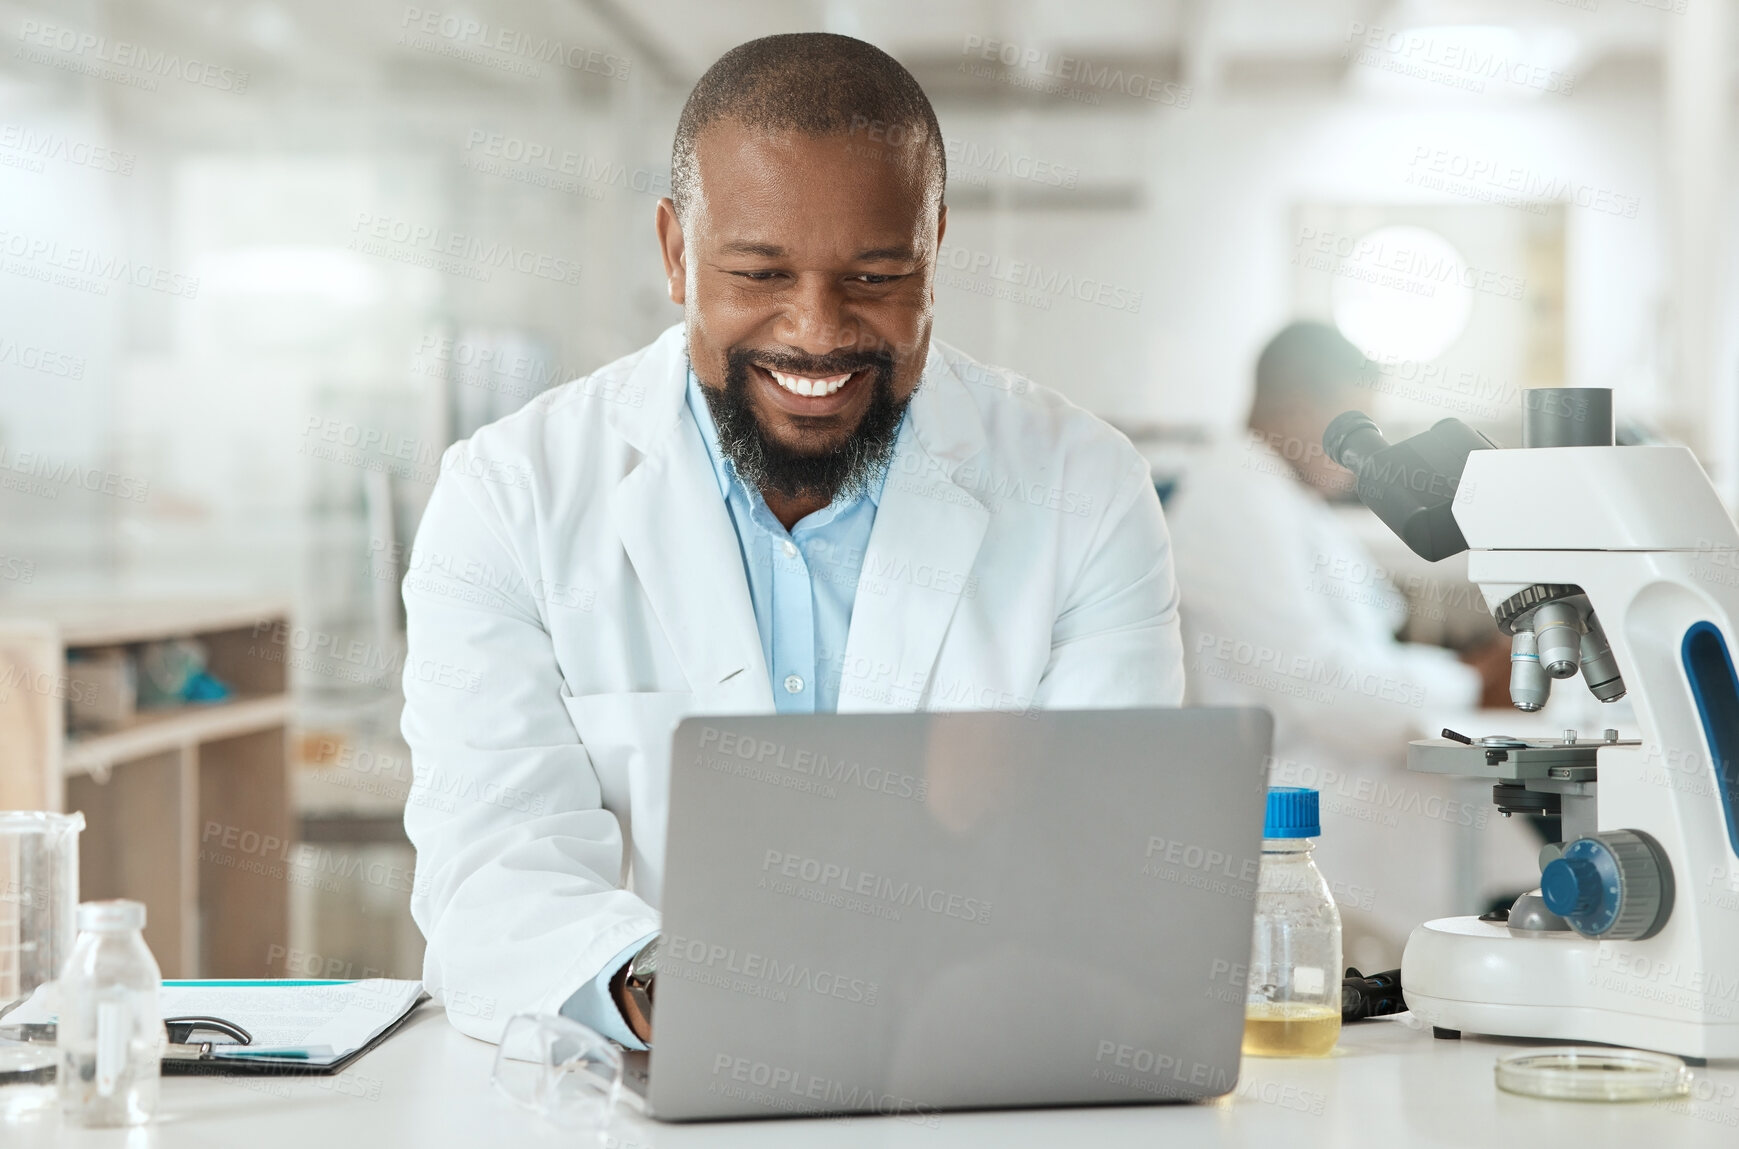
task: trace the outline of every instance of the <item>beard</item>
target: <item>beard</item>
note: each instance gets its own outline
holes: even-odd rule
[[[721,449],[745,484],[790,498],[808,497],[832,500],[864,494],[890,461],[910,395],[897,399],[894,390],[895,361],[889,352],[844,352],[818,357],[768,354],[738,347],[728,352],[725,387],[701,387],[716,426]],[[764,367],[818,377],[870,369],[874,375],[855,384],[873,388],[869,404],[853,431],[840,443],[817,450],[806,450],[781,442],[766,431],[751,405],[749,371],[752,362]]]

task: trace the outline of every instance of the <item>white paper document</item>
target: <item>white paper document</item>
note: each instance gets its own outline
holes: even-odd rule
[[[226,1038],[206,1032],[194,1034],[194,1040],[212,1040],[214,1053],[306,1048],[310,1065],[337,1060],[363,1047],[409,1012],[422,993],[420,981],[369,979],[332,984],[180,984],[166,981],[160,994],[163,1017],[211,1016],[231,1022],[249,1032],[254,1039],[250,1045],[225,1044]]]

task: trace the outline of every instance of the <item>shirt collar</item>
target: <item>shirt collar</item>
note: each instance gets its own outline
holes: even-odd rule
[[[687,373],[687,403],[703,439],[719,485],[721,496],[728,500],[733,484],[740,486],[751,498],[751,505],[760,499],[759,491],[750,489],[740,481],[731,462],[723,453],[715,423],[698,377],[690,367]],[[888,466],[884,467],[882,474],[869,484],[865,494],[873,506],[878,508],[892,460]],[[838,510],[844,510],[857,501],[856,497],[842,501],[836,500],[832,505]],[[898,434],[901,441],[909,433],[908,420],[903,417]]]

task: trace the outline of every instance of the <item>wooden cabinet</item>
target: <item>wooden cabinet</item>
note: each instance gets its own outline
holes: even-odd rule
[[[272,976],[270,947],[286,945],[295,830],[288,780],[289,662],[295,655],[287,605],[277,600],[119,600],[0,606],[0,808],[83,812],[87,825],[80,842],[80,900],[129,897],[148,905],[147,941],[167,978]],[[233,692],[227,701],[143,709],[116,727],[88,734],[67,729],[68,699],[82,689],[76,654],[174,638],[196,638],[208,652],[208,670]]]

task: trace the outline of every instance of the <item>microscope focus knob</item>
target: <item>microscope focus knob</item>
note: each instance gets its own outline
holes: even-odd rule
[[[1549,910],[1567,920],[1579,934],[1604,940],[1630,940],[1651,937],[1663,928],[1671,913],[1674,887],[1670,862],[1656,840],[1642,831],[1620,830],[1597,833],[1566,844],[1560,856],[1546,865],[1541,873],[1541,892]]]

